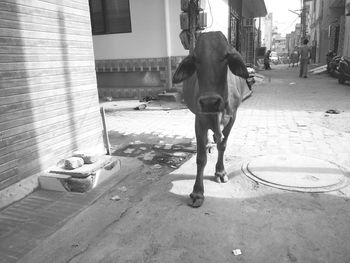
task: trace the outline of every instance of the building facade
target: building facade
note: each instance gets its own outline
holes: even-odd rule
[[[273,26],[273,15],[274,14],[270,13],[265,17],[264,18],[264,24],[262,46],[266,47],[267,50],[271,50],[272,46],[272,42]]]
[[[88,1],[84,0],[40,1],[14,0],[2,0],[0,4],[0,146],[0,208],[10,202],[21,198],[38,187],[38,177],[42,171],[55,164],[61,158],[68,157],[74,150],[84,150],[105,153],[102,134],[103,130],[98,100]]]
[[[128,10],[122,15],[123,19],[130,17],[131,26],[129,32],[127,25],[122,33],[93,34],[93,39],[98,87],[100,97],[110,96],[114,98],[141,98],[145,96],[154,95],[166,90],[170,90],[174,88],[171,81],[173,73],[181,59],[188,54],[181,43],[179,36],[182,30],[180,24],[181,2],[186,2],[179,0],[154,0],[147,2],[140,0],[119,0],[115,2],[123,2],[124,6],[128,6]],[[256,29],[243,23],[244,19],[251,19],[255,17],[267,15],[264,0],[209,0],[205,1],[201,0],[201,5],[207,14],[207,25],[203,31],[222,31],[230,43],[240,51],[246,60],[252,60],[254,49],[256,45]],[[98,21],[98,12],[92,12],[92,20]],[[91,7],[93,2],[106,2],[102,0],[90,1]],[[246,46],[249,42],[249,49],[242,49],[242,45]]]
[[[349,47],[350,43],[349,36],[350,26],[349,15],[347,15],[346,6],[349,2],[349,0],[310,0],[308,1],[304,0],[304,5],[307,19],[306,20],[305,25],[307,29],[305,37],[309,39],[314,49],[314,59],[316,63],[325,64],[326,62],[326,54],[331,50],[335,52],[339,55],[343,55],[350,56]]]

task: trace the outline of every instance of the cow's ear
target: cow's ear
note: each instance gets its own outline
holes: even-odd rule
[[[228,63],[229,67],[230,70],[233,74],[246,79],[249,77],[249,74],[241,56],[238,52],[234,50],[235,51],[230,51],[227,56]]]
[[[193,75],[196,70],[196,69],[193,56],[187,56],[187,57],[183,59],[183,60],[179,65],[174,74],[172,80],[174,84],[179,83],[186,79],[187,79]]]

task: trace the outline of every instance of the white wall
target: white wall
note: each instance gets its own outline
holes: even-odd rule
[[[132,33],[102,35],[94,36],[93,37],[95,59],[115,59],[140,58],[165,57],[169,55],[174,56],[186,56],[189,52],[183,48],[179,36],[181,32],[179,15],[181,14],[180,0],[130,0],[130,6]],[[204,31],[222,31],[227,38],[229,15],[228,0],[207,0],[206,9],[208,20],[207,24],[208,28]],[[168,1],[169,9],[169,41],[168,46],[171,50],[167,52],[167,43],[165,15],[165,1]]]
[[[182,45],[180,40],[179,35],[181,32],[180,19],[179,17],[181,12],[180,0],[168,0],[169,4],[169,14],[170,12],[169,20],[170,28],[171,56],[185,56],[189,54],[188,50],[185,50]]]
[[[204,31],[208,32],[211,31],[221,31],[227,38],[228,36],[229,20],[229,5],[228,0],[207,0],[206,8],[205,12],[207,12],[207,26],[208,26]]]
[[[130,0],[130,10],[132,31],[131,33],[113,34],[93,36],[94,51],[95,59],[114,59],[137,58],[164,57],[166,56],[165,11],[164,13],[164,0]],[[176,0],[172,0],[170,1],[180,2]]]

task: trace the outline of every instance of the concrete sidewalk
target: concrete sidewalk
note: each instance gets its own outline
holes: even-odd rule
[[[308,79],[298,79],[298,68],[289,68],[285,65],[274,66],[273,70],[259,72],[265,76],[264,84],[254,86],[253,96],[244,102],[239,110],[237,119],[231,134],[227,151],[227,156],[242,159],[248,159],[263,155],[274,154],[298,154],[318,158],[336,163],[349,175],[350,147],[350,85],[338,85],[337,80],[324,75],[310,75]],[[91,205],[106,192],[125,178],[133,171],[137,171],[141,164],[136,158],[126,158],[121,162],[124,169],[120,178],[107,182],[87,194],[75,194],[39,191],[32,194],[20,201],[0,211],[0,262],[16,262],[60,228],[72,218]],[[172,110],[168,108],[139,111],[124,107],[107,113],[107,119],[111,143],[113,150],[134,141],[144,141],[150,143],[188,141],[194,141],[194,117],[192,113],[181,107]],[[339,195],[350,198],[350,191],[348,187],[339,191]],[[337,110],[340,114],[328,114],[327,110]]]
[[[60,228],[67,222],[75,216],[91,205],[111,188],[121,182],[132,173],[134,173],[140,169],[141,163],[134,160],[134,158],[120,157],[123,166],[117,175],[102,183],[97,187],[85,193],[61,192],[56,191],[38,190],[18,201],[4,208],[0,212],[0,263],[17,262],[24,256]]]

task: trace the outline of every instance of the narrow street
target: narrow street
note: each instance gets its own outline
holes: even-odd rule
[[[304,193],[282,190],[254,182],[242,173],[241,168],[243,162],[258,156],[285,154],[294,154],[322,159],[336,164],[349,177],[350,165],[350,84],[340,85],[337,80],[325,75],[310,75],[307,79],[298,78],[298,68],[290,68],[286,65],[272,65],[272,71],[261,71],[265,81],[253,87],[253,95],[241,105],[237,119],[230,137],[225,159],[229,182],[225,184],[218,184],[212,181],[216,158],[216,151],[210,154],[205,172],[205,202],[201,208],[194,209],[187,205],[195,176],[195,154],[178,169],[162,166],[157,168],[152,164],[143,163],[139,156],[130,157],[133,161],[126,162],[132,172],[116,185],[111,178],[110,186],[98,200],[69,221],[55,233],[38,243],[36,247],[19,261],[27,263],[68,262],[216,262],[276,263],[293,262],[341,263],[350,262],[350,205],[350,186],[335,191],[323,193]],[[140,111],[124,109],[108,112],[107,119],[112,148],[115,152],[122,146],[139,141],[147,144],[168,143],[191,143],[194,139],[194,116],[186,109],[180,108],[170,110],[147,110]],[[242,255],[236,255],[231,252],[240,248]],[[339,115],[325,112],[329,110],[339,111]]]

